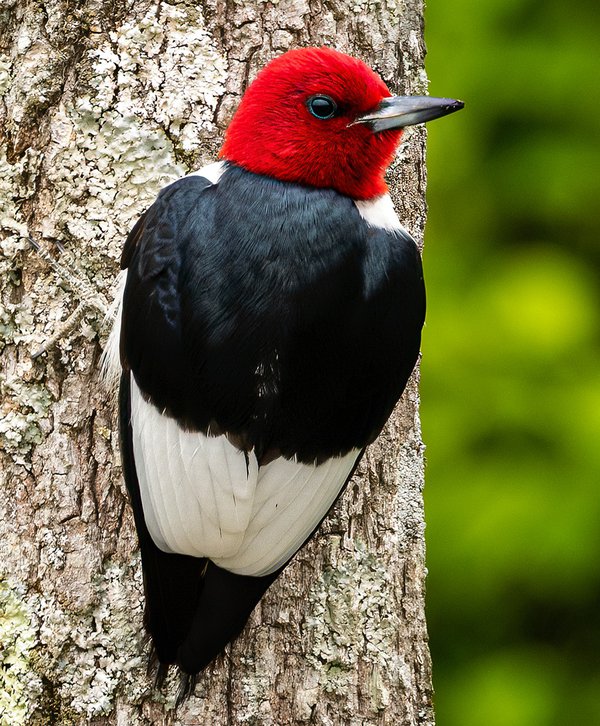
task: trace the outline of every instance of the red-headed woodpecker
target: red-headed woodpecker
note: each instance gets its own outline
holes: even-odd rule
[[[400,225],[383,178],[405,127],[452,113],[464,105],[452,99],[391,96],[383,80],[361,61],[324,47],[290,51],[267,64],[247,90],[227,130],[219,161],[168,185],[136,223],[125,244],[121,265],[128,270],[120,318],[120,416],[123,464],[140,543],[146,600],[145,621],[159,664],[159,678],[172,663],[193,679],[241,630],[258,600],[320,523],[342,491],[366,446],[376,438],[402,393],[417,359],[426,304],[421,263],[415,242]]]

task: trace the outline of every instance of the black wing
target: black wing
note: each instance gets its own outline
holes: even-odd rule
[[[122,357],[151,401],[191,430],[225,432],[262,455],[271,450],[309,463],[366,446],[378,435],[404,388],[418,356],[425,305],[421,260],[414,241],[407,235],[370,227],[362,220],[353,202],[333,191],[310,189],[261,177],[231,166],[215,186],[199,177],[186,177],[165,190],[147,214],[130,259],[123,314]]]
[[[261,578],[236,575],[204,559],[162,552],[151,539],[144,517],[131,435],[130,373],[150,402],[189,430],[224,434],[264,463],[280,455],[311,463],[363,448],[377,436],[402,392],[418,355],[424,311],[424,295],[420,257],[412,239],[401,233],[391,233],[365,225],[353,202],[329,190],[316,190],[280,183],[230,166],[216,186],[199,176],[185,178],[165,189],[132,230],[122,255],[128,276],[123,305],[121,351],[125,371],[121,391],[121,423],[124,469],[140,541],[146,596],[146,624],[161,664],[178,663],[186,673],[196,673],[208,664],[242,628],[251,610],[282,568]]]

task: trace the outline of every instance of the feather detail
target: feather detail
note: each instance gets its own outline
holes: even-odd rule
[[[114,287],[114,297],[104,322],[112,325],[108,339],[100,359],[100,375],[103,385],[115,397],[121,374],[120,347],[121,325],[122,301],[127,278],[127,271],[122,269],[117,278]]]
[[[366,200],[354,200],[354,203],[364,221],[370,226],[392,232],[397,231],[402,232],[408,236],[408,233],[400,222],[389,193],[381,196]]]
[[[259,469],[255,454],[239,450],[224,436],[207,436],[200,432],[185,431],[177,423],[146,401],[132,376],[131,385],[131,421],[133,436],[133,449],[146,525],[156,546],[163,551],[209,558],[219,566],[236,574],[261,576],[273,573],[289,560],[323,518],[339,494],[361,452],[357,449],[314,466],[279,457]]]

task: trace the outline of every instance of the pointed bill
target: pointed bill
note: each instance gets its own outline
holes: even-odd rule
[[[368,124],[374,132],[378,132],[391,129],[397,129],[412,125],[423,123],[455,112],[463,108],[464,102],[448,98],[438,98],[426,96],[393,96],[384,99],[375,109],[357,118],[351,125],[358,124]]]

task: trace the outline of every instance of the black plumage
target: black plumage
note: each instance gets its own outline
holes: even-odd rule
[[[144,518],[131,434],[130,371],[146,399],[186,430],[226,436],[263,465],[281,456],[311,465],[365,446],[375,439],[402,393],[418,356],[425,304],[420,256],[413,239],[402,231],[389,231],[366,224],[352,200],[330,189],[316,189],[259,176],[229,163],[217,185],[200,176],[185,177],[166,188],[133,229],[124,248],[122,267],[129,269],[122,308],[121,354],[124,370],[121,391],[121,422],[124,469],[140,541],[146,596],[146,624],[161,664],[177,663],[190,675],[206,666],[241,629],[256,603],[283,568],[260,578],[229,573],[208,560],[161,551],[153,541]]]
[[[310,463],[365,446],[377,436],[404,388],[418,356],[425,305],[421,261],[414,241],[406,234],[368,226],[351,200],[331,190],[310,188],[270,179],[230,165],[216,186],[197,176],[183,178],[165,189],[144,216],[141,228],[135,228],[123,255],[123,266],[128,268],[122,319],[122,356],[142,390],[154,404],[192,430],[226,432],[257,451],[259,460],[272,451]]]

